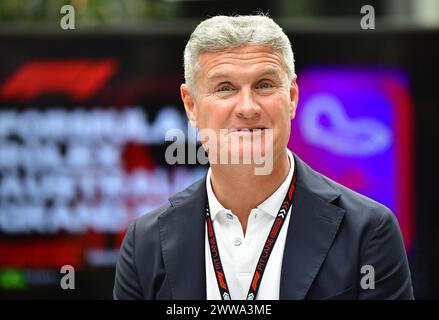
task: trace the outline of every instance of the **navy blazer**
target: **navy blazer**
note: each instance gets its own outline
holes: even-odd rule
[[[297,182],[283,257],[280,286],[280,299],[413,299],[412,283],[405,250],[396,218],[388,208],[345,187],[316,172],[294,154]],[[168,204],[145,215],[131,224],[124,239],[117,264],[113,296],[117,299],[206,299],[205,248],[205,217],[204,206],[207,198],[205,177],[183,191],[171,197]],[[361,278],[367,274],[360,271],[366,265],[373,266],[375,274],[375,289],[362,289]]]

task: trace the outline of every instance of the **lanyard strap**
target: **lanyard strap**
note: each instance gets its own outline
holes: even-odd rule
[[[295,189],[296,181],[296,169],[294,172],[288,191],[276,217],[259,258],[251,283],[246,300],[254,300],[258,292],[263,274],[272,251],[288,213],[292,205],[292,200]],[[220,257],[210,212],[209,204],[207,200],[206,205],[206,220],[209,244],[213,265],[218,285],[222,300],[231,300],[231,297]]]

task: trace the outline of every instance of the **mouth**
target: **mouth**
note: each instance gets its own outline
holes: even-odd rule
[[[230,133],[240,133],[244,134],[255,133],[261,132],[267,128],[262,127],[258,127],[256,128],[234,128],[229,130]]]

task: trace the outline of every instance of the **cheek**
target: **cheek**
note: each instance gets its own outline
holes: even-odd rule
[[[266,109],[270,118],[272,119],[274,125],[276,126],[279,124],[283,124],[290,121],[290,111],[289,100],[287,100],[283,97],[279,97],[281,98],[273,99],[265,104],[267,107]]]
[[[291,121],[290,115],[289,100],[283,97],[271,102],[271,106],[277,106],[274,108],[269,108],[269,115],[273,124],[275,137],[277,137],[277,140],[289,140]]]
[[[220,103],[216,103],[212,102],[210,103],[206,103],[200,106],[198,116],[199,125],[204,127],[217,128],[222,128],[224,124],[227,120],[230,115],[232,109],[226,102]]]

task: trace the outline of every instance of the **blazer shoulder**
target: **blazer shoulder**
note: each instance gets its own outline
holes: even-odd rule
[[[384,220],[394,218],[394,214],[392,213],[391,209],[384,205],[341,184],[321,174],[320,174],[325,183],[338,190],[341,195],[332,202],[336,206],[343,208],[346,212],[347,219],[353,219],[362,223],[375,225],[375,226]]]
[[[135,229],[136,234],[140,236],[150,234],[154,230],[158,230],[160,217],[169,213],[174,210],[177,214],[179,210],[178,208],[185,204],[194,200],[194,197],[198,197],[200,193],[205,185],[205,177],[198,180],[191,185],[185,189],[173,195],[169,198],[169,202],[149,212],[138,218],[133,222]]]
[[[159,217],[167,212],[171,209],[171,205],[172,204],[168,203],[164,205],[151,211],[134,220],[134,224],[136,228],[136,233],[139,232],[147,232],[158,227],[158,221]]]
[[[155,299],[155,293],[149,284],[154,283],[161,283],[157,271],[163,269],[161,257],[160,242],[158,223],[158,217],[169,209],[170,205],[167,204],[148,213],[132,222],[129,226],[121,247],[116,269],[115,281],[113,295],[115,299]]]
[[[298,173],[298,185],[310,192],[324,201],[326,201],[344,210],[348,216],[358,216],[358,218],[376,219],[382,218],[383,215],[387,215],[391,211],[387,207],[335,181],[321,173],[316,171],[308,165],[296,155],[294,155]]]

